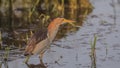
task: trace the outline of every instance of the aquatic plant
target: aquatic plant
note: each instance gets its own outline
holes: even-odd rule
[[[95,41],[91,42],[91,53],[90,51],[91,62],[92,64],[91,63],[91,68],[96,68],[96,49],[95,51],[96,47],[97,37],[98,36],[94,35],[94,40]]]
[[[7,61],[9,56],[10,48],[11,47],[6,47],[5,50],[5,54],[3,55],[4,61]]]
[[[31,19],[31,17],[36,8],[36,7],[38,4],[40,0],[37,0],[31,11],[30,10],[28,17],[30,21]]]
[[[94,55],[95,54],[95,50],[96,46],[97,37],[98,36],[94,35],[94,40],[95,41],[91,42],[91,55]]]
[[[10,46],[14,45],[14,46],[17,46],[18,48],[21,48],[23,46],[23,44],[25,45],[25,43],[28,41],[28,37],[30,37],[34,31],[35,32],[36,29],[38,29],[39,26],[40,28],[44,26],[48,26],[49,23],[48,21],[51,21],[53,19],[57,17],[64,17],[70,19],[76,20],[77,17],[79,20],[83,20],[83,19],[79,19],[79,16],[80,14],[77,13],[85,14],[86,15],[88,13],[88,11],[84,12],[84,13],[78,12],[78,13],[76,11],[78,11],[80,9],[80,4],[82,3],[80,0],[51,0],[50,2],[49,0],[35,0],[35,1],[31,1],[31,0],[23,0],[24,1],[20,0],[19,2],[18,0],[9,0],[8,2],[7,0],[2,0],[0,1],[0,9],[3,9],[3,11],[0,10],[0,13],[2,13],[2,15],[0,15],[2,19],[0,19],[0,20],[2,20],[2,23],[0,23],[1,29],[6,33],[9,35],[2,39],[1,39],[1,36],[0,36],[0,44],[1,44],[2,40],[3,42],[6,42],[5,45],[9,45]],[[66,30],[67,33],[67,30],[69,31],[70,29],[67,29],[67,28],[64,31]],[[31,28],[31,27],[35,26],[36,28]],[[0,45],[0,48],[2,48],[2,46]],[[65,32],[61,32],[65,34]],[[19,14],[18,16],[16,14]],[[78,29],[75,29],[74,31]],[[44,4],[44,6],[42,4]],[[42,8],[42,6],[44,7]],[[40,8],[42,8],[41,10]],[[45,8],[45,10],[43,8]],[[39,8],[40,10],[38,10]],[[17,13],[15,14],[15,12]],[[78,26],[76,26],[77,28]],[[23,29],[23,31],[21,29]],[[26,31],[26,29],[28,30]],[[87,4],[87,1],[86,1]],[[25,31],[24,30],[25,29]],[[17,41],[16,40],[17,39]]]
[[[10,48],[8,47],[6,47],[5,50],[5,54],[2,55],[2,59],[0,63],[0,68],[2,67],[2,64],[4,64],[4,67],[7,68],[8,68],[8,62],[7,64],[9,55]]]

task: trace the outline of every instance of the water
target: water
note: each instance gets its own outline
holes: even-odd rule
[[[88,15],[81,28],[77,29],[79,30],[75,32],[71,32],[67,33],[65,37],[58,40],[53,43],[55,44],[52,44],[50,50],[49,48],[45,54],[44,53],[43,62],[46,64],[44,65],[48,68],[92,68],[92,66],[97,66],[93,68],[119,68],[120,66],[120,41],[119,43],[120,37],[120,26],[119,28],[120,24],[120,8],[119,0],[113,0],[115,2],[112,2],[112,0],[92,0],[91,1],[91,2],[94,7],[94,9],[91,14]],[[27,68],[29,67],[27,65],[23,63],[24,59],[24,58],[21,54],[23,53],[21,53],[13,59],[16,59],[13,61],[8,62],[8,64],[9,68]],[[92,61],[90,57],[91,47],[90,43],[93,41],[94,37],[95,33],[97,37],[96,50],[96,57],[93,59],[96,61]],[[40,68],[39,59],[38,56],[32,56],[29,61],[30,66],[29,68]],[[114,8],[110,5],[114,5],[116,11],[114,12]],[[4,65],[2,65],[2,68],[4,68]],[[115,16],[116,14],[116,18],[115,20]],[[45,68],[45,67],[41,67],[41,68]],[[20,58],[16,58],[17,57],[18,57]],[[19,56],[20,54],[20,57]],[[95,64],[92,64],[93,63]]]

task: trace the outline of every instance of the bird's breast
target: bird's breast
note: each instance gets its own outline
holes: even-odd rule
[[[46,39],[42,41],[37,44],[36,45],[36,46],[33,51],[32,53],[35,55],[40,54],[42,52],[46,51],[46,48],[47,50],[50,45],[50,42],[48,38],[46,38]]]

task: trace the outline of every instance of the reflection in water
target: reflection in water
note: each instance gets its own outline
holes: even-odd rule
[[[6,61],[4,61],[0,63],[0,68],[2,68],[2,65],[4,65],[4,68],[10,68],[8,66],[8,62]]]
[[[28,67],[29,68],[48,68],[44,65],[40,64],[30,64],[26,63],[26,64]]]
[[[93,53],[95,54],[90,56],[91,60],[91,68],[96,68],[96,53]]]

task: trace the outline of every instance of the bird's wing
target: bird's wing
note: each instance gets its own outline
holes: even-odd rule
[[[32,46],[34,48],[36,44],[47,38],[47,29],[38,29],[40,30],[35,33],[34,34],[29,40],[27,46]]]

